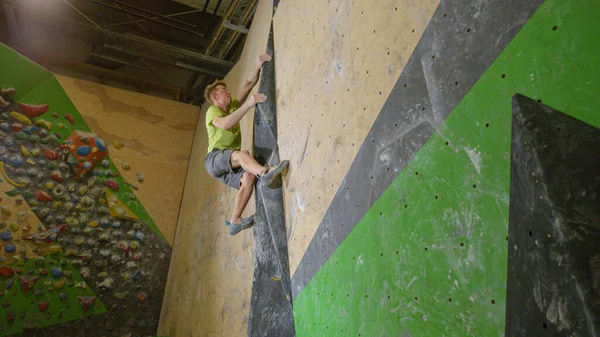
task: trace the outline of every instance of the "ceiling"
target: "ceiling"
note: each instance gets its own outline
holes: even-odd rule
[[[202,94],[204,86],[215,79],[224,77],[238,59],[254,14],[257,0],[72,0],[0,0],[0,41],[56,72],[140,91],[197,105],[203,102]]]

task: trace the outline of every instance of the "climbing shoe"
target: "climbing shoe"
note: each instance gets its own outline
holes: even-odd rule
[[[267,186],[271,186],[275,178],[283,172],[285,168],[289,165],[289,161],[287,160],[283,160],[285,161],[282,161],[278,164],[273,166],[269,166],[267,171],[264,175],[260,176],[257,176],[259,183],[263,184]]]
[[[225,221],[225,222],[228,227],[228,233],[231,235],[235,235],[244,230],[252,227],[254,223],[254,215],[252,215],[246,218],[241,218],[241,222],[239,223],[231,223],[227,221]]]

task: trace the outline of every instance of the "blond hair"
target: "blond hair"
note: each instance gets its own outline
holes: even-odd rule
[[[213,92],[215,91],[217,86],[221,85],[227,88],[227,87],[226,83],[222,80],[217,80],[208,86],[207,86],[204,92],[204,97],[211,105],[214,104],[212,97]]]

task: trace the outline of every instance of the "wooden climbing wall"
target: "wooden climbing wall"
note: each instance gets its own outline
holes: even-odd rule
[[[124,177],[140,188],[133,191],[171,246],[174,240],[178,214],[196,125],[200,111],[198,107],[77,79],[56,75],[57,79],[90,128],[106,140],[109,145],[111,157]],[[138,184],[136,176],[140,172],[143,176],[143,182]],[[115,148],[114,141],[124,146],[119,148]]]
[[[204,160],[208,145],[204,118],[208,106],[204,105],[197,125],[177,229],[158,333],[167,336],[205,336],[209,335],[238,336],[246,335],[254,265],[254,239],[252,230],[243,231],[235,236],[229,236],[224,221],[231,217],[236,191],[225,186],[208,175],[204,166]],[[250,71],[255,68],[257,56],[265,52],[272,14],[272,0],[261,0],[258,4],[241,59],[224,79],[235,96],[237,88],[246,80]],[[254,111],[252,110],[241,120],[242,148],[252,152],[253,126]],[[255,210],[255,201],[253,195],[243,216],[253,214]]]
[[[274,18],[276,61],[276,82],[278,94],[278,135],[281,159],[290,159],[290,168],[286,180],[284,193],[290,264],[290,271],[293,275],[324,215],[374,121],[413,51],[439,2],[435,0],[424,2],[412,0],[344,1],[340,0],[326,1],[309,0],[305,1],[281,1]]]

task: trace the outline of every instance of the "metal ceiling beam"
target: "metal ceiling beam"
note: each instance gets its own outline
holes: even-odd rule
[[[232,1],[227,11],[223,17],[214,34],[213,35],[212,39],[205,52],[206,55],[211,55],[215,47],[223,32],[225,22],[231,17],[237,6],[240,0],[232,0]]]
[[[128,66],[144,70],[148,69],[140,65],[135,64],[113,57],[106,55],[95,53],[93,52],[89,55],[96,57],[111,61],[117,63]]]
[[[221,59],[226,57],[233,47],[237,42],[241,35],[239,31],[234,31],[225,42],[225,44],[219,53],[217,57]],[[243,27],[247,26],[253,16],[256,9],[257,4],[257,0],[251,0],[250,4],[249,4],[242,15],[241,22]]]
[[[186,49],[181,48],[170,45],[162,44],[164,43],[154,41],[135,35],[128,33],[123,34],[130,39],[150,45],[163,48],[163,49],[172,51],[176,53],[194,58],[205,61],[221,65],[230,68],[234,66],[234,63],[203,54]]]
[[[107,2],[100,0],[86,0],[86,1],[109,8],[124,13],[136,16],[154,22],[176,29],[192,34],[199,37],[204,37],[205,35],[204,33],[196,31],[168,22],[148,16],[144,14],[138,13],[134,11],[123,8],[111,2]]]
[[[207,74],[224,77],[226,74],[226,72],[217,71],[199,67],[190,65],[180,62],[173,63],[168,61],[169,60],[155,58],[147,55],[125,49],[119,46],[104,44],[104,47],[119,52],[144,59],[162,63],[168,65],[174,66],[179,68]]]
[[[178,20],[166,15],[162,15],[143,8],[132,5],[118,0],[112,0],[113,3],[128,7],[141,12],[152,15],[152,16],[161,18],[174,23],[179,24],[193,28],[196,28],[196,26],[192,24],[182,21]]]
[[[244,34],[248,34],[249,30],[244,26],[242,25],[238,25],[232,24],[228,19],[224,24],[224,28],[225,28]]]

